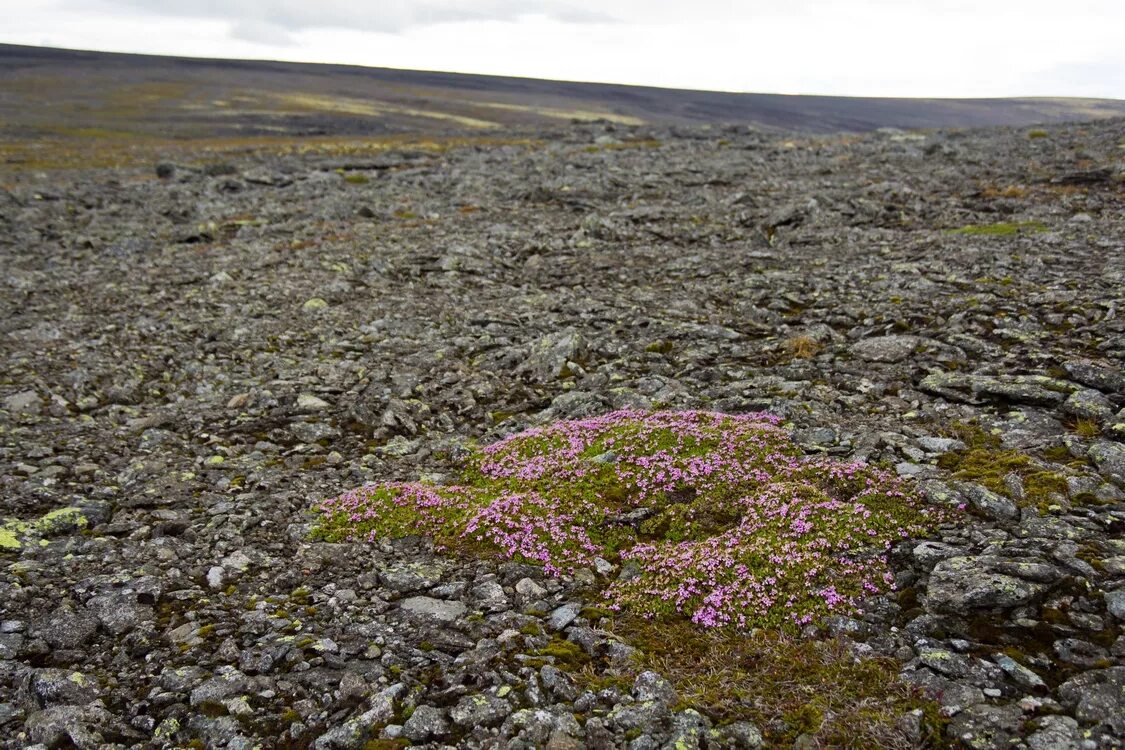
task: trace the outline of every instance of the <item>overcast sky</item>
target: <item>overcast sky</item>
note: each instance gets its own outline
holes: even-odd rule
[[[887,96],[1080,96],[1125,98],[1125,0],[711,0],[5,0],[0,41],[21,44],[208,57],[275,59],[738,91]]]

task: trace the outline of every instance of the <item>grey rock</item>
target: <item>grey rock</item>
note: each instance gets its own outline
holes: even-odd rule
[[[442,710],[428,705],[421,705],[416,707],[411,715],[403,724],[402,735],[413,742],[419,743],[444,738],[449,733],[449,725]]]
[[[955,486],[974,508],[987,518],[1000,521],[1015,520],[1020,517],[1020,511],[1015,502],[973,482],[958,482]]]
[[[526,577],[519,580],[515,585],[515,591],[522,602],[527,603],[537,601],[546,595],[547,591],[532,579]]]
[[[19,707],[12,703],[2,702],[0,705],[0,727],[23,716],[23,712]]]
[[[555,701],[572,702],[578,697],[578,690],[571,679],[562,671],[551,665],[544,665],[540,670],[540,678],[546,691]]]
[[[551,711],[542,709],[521,709],[510,715],[504,722],[500,730],[501,735],[509,737],[516,736],[518,740],[535,747],[555,746],[561,748],[572,747],[576,737],[583,735],[583,729],[569,711],[555,707]],[[582,747],[581,742],[576,747]]]
[[[551,613],[547,623],[549,628],[554,631],[558,631],[562,630],[571,624],[578,616],[582,609],[582,604],[578,602],[569,602],[557,608]]]
[[[1043,690],[1047,687],[1045,682],[1035,672],[1003,653],[997,653],[992,656],[993,661],[1019,686],[1028,690]]]
[[[916,439],[918,445],[925,450],[932,453],[943,453],[965,449],[966,445],[962,441],[950,438],[927,436]]]
[[[509,608],[509,603],[502,586],[494,581],[485,581],[473,587],[469,592],[469,599],[473,607],[488,612],[499,612]]]
[[[115,743],[130,743],[139,741],[143,736],[125,724],[102,706],[95,704],[80,706],[68,705],[52,707],[30,714],[25,722],[25,728],[31,741],[51,749],[72,746],[81,750],[101,750]]]
[[[934,647],[921,647],[916,649],[917,655],[920,662],[933,670],[949,677],[958,678],[968,676],[972,670],[972,665],[966,656],[945,649]]]
[[[326,423],[311,421],[300,421],[292,423],[289,427],[290,432],[300,441],[307,444],[317,443],[322,440],[331,440],[340,436],[340,430]]]
[[[1114,415],[1113,405],[1103,394],[1098,391],[1090,389],[1084,389],[1072,393],[1063,404],[1061,408],[1064,413],[1077,418],[1094,420],[1100,422],[1108,420]]]
[[[400,605],[403,610],[422,618],[446,623],[455,621],[464,615],[467,611],[466,605],[458,601],[450,601],[421,596],[404,599]]]
[[[957,401],[973,403],[983,400],[995,400],[1036,405],[1055,406],[1063,402],[1069,389],[1064,381],[1054,381],[1048,378],[1022,378],[1014,377],[1000,378],[988,376],[964,375],[953,373],[933,373],[920,380],[919,389]]]
[[[545,335],[532,344],[528,353],[522,364],[517,369],[517,374],[523,375],[536,382],[548,383],[569,375],[569,362],[583,363],[588,355],[588,348],[584,337],[573,328],[568,328],[561,331]]]
[[[192,690],[190,696],[190,706],[197,707],[204,705],[221,703],[228,698],[240,696],[250,689],[250,679],[238,670],[230,666],[221,668],[216,675]]]
[[[83,645],[90,641],[96,633],[98,624],[96,618],[84,609],[75,609],[63,606],[34,622],[31,627],[32,636],[44,639],[51,646],[57,648],[75,648]]]
[[[410,593],[430,588],[438,583],[441,578],[441,570],[435,566],[415,565],[396,565],[380,573],[380,579],[383,585],[392,590],[402,593]]]
[[[606,645],[606,658],[612,665],[619,666],[628,665],[633,659],[637,652],[636,648],[620,641],[614,640],[610,640]]]
[[[488,693],[463,696],[450,711],[450,717],[457,726],[468,728],[482,726],[498,726],[512,711],[512,706],[508,701]]]
[[[720,729],[720,735],[735,748],[742,750],[756,750],[763,746],[764,740],[760,730],[753,723],[746,721],[736,721]]]
[[[123,635],[144,623],[151,622],[155,617],[153,607],[139,601],[137,592],[129,590],[92,597],[87,603],[87,607],[95,616],[102,627],[112,635]]]
[[[912,551],[913,557],[924,570],[931,570],[939,561],[964,554],[964,549],[936,541],[928,540],[916,544]]]
[[[620,731],[626,732],[637,729],[642,729],[650,732],[655,730],[670,718],[671,713],[667,705],[658,701],[648,701],[643,703],[620,704],[614,706],[607,718],[610,725]]]
[[[322,734],[313,741],[312,746],[314,750],[361,750],[373,737],[373,733],[376,728],[388,724],[395,715],[394,700],[401,694],[403,687],[400,683],[381,692],[372,699],[371,708],[357,716]]]
[[[1107,608],[1110,613],[1119,620],[1125,621],[1125,588],[1105,592],[1104,599]]]
[[[1125,489],[1125,446],[1119,443],[1107,441],[1099,441],[1090,446],[1088,453],[1089,458],[1093,460],[1099,471],[1117,486]]]
[[[905,681],[921,688],[926,695],[936,700],[944,707],[955,711],[984,702],[985,697],[981,689],[975,686],[945,677],[936,673],[929,669],[923,668],[904,673],[902,676]]]
[[[899,362],[906,359],[918,348],[920,341],[916,336],[892,335],[860,340],[851,346],[850,350],[853,355],[863,360],[872,362],[889,363]]]
[[[956,714],[947,728],[947,734],[972,750],[1001,750],[1010,746],[1014,737],[1016,737],[1024,721],[1021,709],[1017,705],[997,706],[978,704]]]
[[[1063,363],[1063,368],[1071,379],[1077,382],[1100,391],[1110,393],[1125,393],[1125,374],[1117,367],[1099,364],[1089,360],[1070,360]]]
[[[324,400],[312,394],[303,393],[298,395],[296,403],[296,408],[299,413],[308,413],[325,411],[331,408],[331,404]]]
[[[1052,715],[1042,717],[1036,721],[1036,731],[1027,737],[1026,743],[1030,750],[1082,750],[1084,737],[1078,722],[1069,716]]]
[[[678,694],[670,682],[656,672],[646,671],[638,675],[634,682],[633,689],[633,697],[640,702],[652,701],[660,702],[669,707],[673,706],[678,700]]]
[[[252,563],[251,558],[242,550],[235,550],[235,551],[223,557],[220,563],[224,570],[229,572],[244,573],[249,568]]]
[[[213,590],[218,590],[223,588],[225,581],[225,571],[223,567],[219,566],[211,566],[206,573],[206,581],[209,588]]]
[[[963,502],[964,498],[949,484],[936,480],[920,480],[917,485],[925,500],[934,505],[950,507],[956,506]]]
[[[1002,566],[1002,561],[987,557],[958,556],[943,560],[934,567],[926,591],[926,609],[931,612],[963,615],[976,610],[1008,609],[1031,602],[1046,590],[1046,586],[998,571]]]
[[[13,415],[34,415],[40,412],[42,405],[42,401],[38,394],[32,390],[28,390],[15,393],[4,398],[3,403],[4,409]]]
[[[1107,660],[1108,654],[1106,649],[1090,642],[1075,638],[1064,638],[1053,642],[1053,649],[1060,661],[1088,669],[1103,664]]]
[[[63,669],[45,668],[35,670],[30,676],[28,690],[36,708],[46,708],[58,705],[84,705],[92,702],[99,697],[99,687],[95,681],[81,672]]]
[[[1104,669],[1093,670],[1081,673],[1063,683],[1058,689],[1059,698],[1064,705],[1074,710],[1074,716],[1081,722],[1090,724],[1105,723],[1117,734],[1125,734],[1125,666],[1117,666]]]
[[[660,746],[665,750],[688,750],[701,747],[711,727],[711,722],[700,713],[692,709],[677,712],[672,717],[670,738]]]

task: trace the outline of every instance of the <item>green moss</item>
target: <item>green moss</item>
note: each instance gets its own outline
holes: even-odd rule
[[[1041,451],[1042,455],[1048,460],[1058,463],[1068,463],[1074,459],[1066,445],[1056,445]]]
[[[953,478],[977,483],[996,493],[1007,496],[1009,492],[1003,478],[1013,473],[1020,478],[1024,488],[1024,498],[1019,502],[1025,506],[1039,508],[1040,512],[1046,512],[1049,506],[1049,498],[1056,494],[1066,497],[1068,492],[1065,475],[1047,469],[1027,455],[1013,450],[1001,450],[998,437],[982,430],[978,425],[970,423],[958,423],[948,432],[967,444],[966,449],[943,454],[938,460],[938,466],[952,474]],[[1060,454],[1057,447],[1051,456]]]
[[[1039,129],[1035,129],[1028,132],[1027,137],[1030,139],[1044,139],[1050,137],[1047,131]]]
[[[355,185],[363,185],[369,183],[369,179],[367,176],[360,174],[353,173],[344,175],[345,182]]]
[[[449,486],[388,484],[361,488],[322,505],[317,534],[330,541],[400,538],[423,534],[453,553],[493,558],[498,554],[523,562],[545,564],[549,572],[571,572],[590,565],[595,555],[617,562],[628,552],[640,576],[605,583],[605,603],[657,618],[698,609],[698,621],[711,626],[782,626],[808,622],[839,602],[866,596],[882,579],[881,571],[835,574],[829,570],[841,556],[867,558],[887,541],[924,532],[936,521],[936,510],[924,507],[894,475],[875,467],[838,468],[829,457],[804,459],[803,452],[772,419],[763,415],[734,416],[703,412],[627,412],[528,431],[471,454],[459,483]],[[742,607],[732,593],[715,610],[698,581],[732,592],[749,581],[768,581],[770,606]],[[708,546],[744,527],[754,531],[740,538],[718,580],[701,571],[709,565]],[[818,546],[788,568],[771,561],[772,550],[809,544],[819,537]],[[692,575],[698,589],[688,598],[653,594],[661,588],[673,590]],[[671,572],[663,561],[683,555],[701,570]],[[842,513],[834,510],[862,506],[863,535],[855,534],[860,512]],[[800,514],[800,522],[770,509],[775,503]],[[591,612],[591,619],[605,617],[607,610]]]
[[[39,539],[39,544],[43,545],[47,543],[41,537],[53,536],[75,530],[82,531],[88,528],[89,523],[82,510],[77,507],[65,507],[50,511],[34,521],[24,521],[13,518],[6,519],[0,527],[0,551],[18,551],[29,540]]]
[[[921,697],[917,691],[897,680],[898,664],[890,658],[857,659],[842,641],[809,639],[761,630],[744,634],[701,631],[684,621],[657,623],[630,618],[615,623],[613,631],[639,650],[636,664],[628,674],[616,677],[617,684],[627,689],[629,678],[648,668],[659,672],[671,680],[681,698],[679,709],[691,708],[709,716],[717,724],[750,719],[763,730],[769,747],[790,747],[800,734],[810,735],[819,747],[886,747],[888,738],[895,737],[897,718],[909,710],[922,709],[926,746],[942,746],[943,719],[938,705]],[[589,689],[599,684],[591,679],[583,685]]]
[[[201,714],[210,718],[214,718],[228,715],[228,710],[223,704],[216,701],[204,701],[195,708]]]
[[[11,551],[16,551],[21,549],[22,545],[14,529],[6,525],[0,528],[0,550]]]
[[[1047,231],[1046,225],[1037,221],[1027,221],[1023,222],[1006,222],[983,225],[971,225],[945,231],[949,234],[976,236],[1014,236],[1023,233],[1035,233]]]
[[[400,750],[411,745],[410,741],[404,738],[394,738],[392,739],[374,739],[369,741],[363,746],[363,750]]]
[[[577,669],[590,661],[590,658],[580,646],[572,642],[555,637],[548,645],[536,652],[538,656],[553,657],[556,665],[571,670]]]

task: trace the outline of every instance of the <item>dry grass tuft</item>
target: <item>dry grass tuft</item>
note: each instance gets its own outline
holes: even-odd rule
[[[785,350],[792,358],[799,359],[807,359],[813,357],[823,349],[823,345],[819,342],[811,337],[806,335],[798,335],[786,340],[784,344]]]

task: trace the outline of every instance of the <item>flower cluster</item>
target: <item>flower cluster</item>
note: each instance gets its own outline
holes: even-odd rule
[[[854,611],[865,597],[887,590],[892,582],[885,552],[898,540],[928,533],[944,512],[924,506],[896,476],[871,466],[803,456],[772,414],[731,415],[700,411],[652,412],[624,410],[529,430],[484,448],[471,460],[460,485],[439,487],[416,484],[368,485],[320,504],[322,532],[332,538],[373,539],[425,534],[448,548],[482,551],[543,565],[552,574],[568,574],[600,557],[620,563],[623,573],[604,589],[608,606],[648,617],[682,614],[700,625],[745,628],[807,623],[831,613]]]

